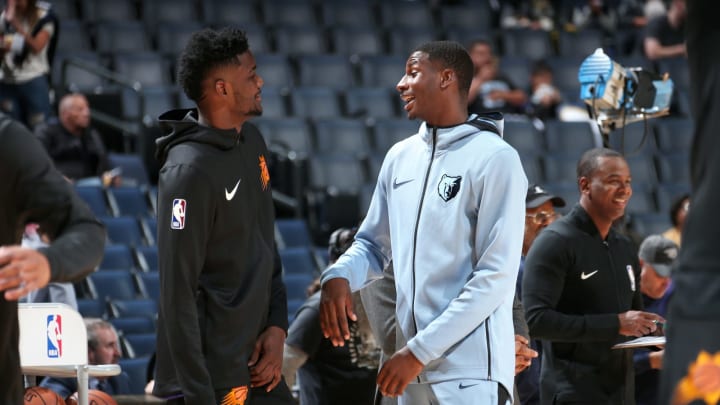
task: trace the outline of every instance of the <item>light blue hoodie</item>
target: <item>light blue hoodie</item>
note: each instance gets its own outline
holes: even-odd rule
[[[352,246],[335,264],[323,273],[322,282],[338,277],[348,278],[352,290],[358,290],[368,282],[382,276],[382,269],[393,259],[397,297],[396,315],[409,349],[425,366],[418,382],[436,382],[457,379],[486,379],[500,382],[511,393],[514,379],[514,331],[512,321],[512,303],[523,238],[527,181],[517,152],[494,132],[479,129],[469,122],[478,120],[494,126],[502,133],[502,119],[494,121],[472,115],[468,122],[454,127],[436,128],[422,124],[418,133],[394,145],[385,157],[369,209]]]

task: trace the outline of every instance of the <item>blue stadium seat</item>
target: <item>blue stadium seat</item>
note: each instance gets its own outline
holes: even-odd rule
[[[584,151],[600,146],[599,140],[593,132],[588,122],[578,122],[548,121],[546,124],[546,138],[548,151],[552,153],[560,153],[575,156],[576,161]]]
[[[384,155],[390,148],[394,144],[417,133],[420,125],[420,122],[399,118],[394,119],[378,119],[373,128],[372,137],[374,141],[375,150]]]
[[[545,149],[543,134],[535,128],[535,126],[527,119],[508,119],[504,122],[503,137],[506,142],[515,148],[521,155],[533,155],[542,154]]]
[[[336,118],[327,118],[315,120],[316,151],[323,154],[342,153],[353,154],[362,159],[371,153],[371,147],[369,139],[368,129],[363,121],[350,119]]]
[[[96,26],[96,50],[104,54],[126,52],[134,52],[149,51],[151,48],[151,37],[143,23],[136,20],[120,20],[105,22]],[[140,76],[129,76],[134,79],[139,80]]]
[[[82,316],[86,318],[90,317],[95,318],[99,318],[103,319],[107,318],[107,307],[105,299],[95,298],[77,298],[78,311]]]
[[[610,147],[626,155],[640,155],[648,157],[652,157],[656,151],[653,123],[648,121],[646,126],[644,122],[628,124],[616,130],[609,134],[609,141]]]
[[[150,356],[129,359],[131,358],[122,358],[119,360],[119,364],[122,370],[130,376],[130,394],[144,394],[144,389],[148,381],[148,368],[150,361]]]
[[[192,23],[200,20],[200,11],[196,5],[198,3],[193,0],[154,0],[150,1],[140,1],[142,18],[147,24],[152,25],[162,22]]]
[[[266,86],[262,88],[262,107],[263,109],[262,116],[269,118],[283,118],[287,117],[288,113],[287,103],[285,93],[287,92],[282,88]]]
[[[575,32],[568,32],[560,29],[559,38],[559,54],[562,56],[584,58],[590,55],[598,48],[606,48],[603,38],[604,34],[599,30],[586,28]]]
[[[324,54],[322,55],[301,55],[296,58],[298,67],[299,77],[299,85],[306,87],[329,87],[339,89],[354,86],[355,84],[353,69],[349,60],[345,55],[337,54]]]
[[[287,247],[279,250],[279,254],[283,265],[284,276],[287,280],[287,276],[299,274],[303,275],[311,280],[315,277],[319,276],[319,270],[314,258],[311,248],[306,246],[302,247],[298,246],[299,247]]]
[[[270,86],[283,89],[294,87],[295,83],[294,74],[291,62],[287,56],[283,54],[254,53],[257,67],[257,71],[263,79],[267,86]],[[263,88],[263,93],[265,92],[266,88]]]
[[[143,233],[145,240],[148,241],[148,245],[154,245],[157,240],[157,218],[154,216],[149,216],[147,217],[141,218],[140,223]]]
[[[149,51],[147,52],[137,52],[119,53],[117,52],[113,54],[113,65],[116,72],[121,75],[131,80],[136,80],[144,86],[154,87],[167,86],[171,85],[171,75],[172,71],[168,62],[160,53]]]
[[[527,29],[506,29],[501,32],[501,36],[503,48],[503,53],[504,57],[509,56],[522,56],[532,60],[546,59],[554,55],[554,51],[551,43],[549,34],[544,31]]]
[[[315,26],[284,26],[275,28],[275,36],[277,52],[290,55],[313,54],[320,54],[329,52],[328,42],[323,29]]]
[[[113,168],[118,168],[122,169],[122,176],[124,184],[129,185],[134,185],[138,186],[149,185],[149,176],[142,158],[136,154],[108,153],[108,159],[109,165]]]
[[[449,30],[453,28],[464,30],[467,32],[472,31],[476,32],[471,36],[465,37],[460,43],[466,46],[468,40],[487,36],[487,32],[493,27],[494,12],[490,7],[488,2],[479,2],[475,4],[468,4],[465,2],[455,2],[455,4],[445,5],[439,9],[441,26]],[[457,40],[460,38],[451,38]]]
[[[90,290],[94,297],[102,299],[108,298],[111,299],[133,299],[137,298],[139,294],[135,286],[131,272],[123,270],[107,270],[100,272],[96,272],[87,276],[86,281]]]
[[[107,201],[104,190],[101,186],[75,186],[75,190],[78,195],[89,207],[95,215],[101,217],[110,216],[114,214]]]
[[[429,5],[425,2],[388,1],[378,3],[380,6],[380,13],[383,27],[394,30],[398,28],[420,28],[431,27],[436,25]]]
[[[52,84],[55,88],[64,89],[81,92],[93,92],[101,88],[105,83],[104,79],[99,76],[78,67],[70,62],[75,60],[93,66],[106,69],[107,65],[97,53],[92,51],[78,51],[68,50],[64,51],[57,49],[52,67],[52,73],[51,78]],[[63,66],[67,65],[64,72],[63,71]]]
[[[201,23],[192,21],[174,22],[165,22],[154,23],[156,46],[157,51],[174,59],[181,53],[193,32],[199,31],[203,27]]]
[[[300,158],[305,157],[313,152],[311,134],[311,130],[306,120],[299,118],[294,118],[290,117],[282,120],[258,118],[253,121],[261,132],[270,150],[275,150],[288,152],[292,152]]]
[[[657,140],[657,144],[661,153],[673,153],[685,151],[689,151],[692,144],[694,129],[694,124],[692,120],[683,118],[675,118],[669,117],[656,120],[655,125]]]
[[[141,228],[136,218],[127,216],[122,217],[104,217],[99,219],[106,227],[108,238],[111,244],[125,244],[131,246],[137,246],[145,244]]]
[[[116,270],[133,271],[135,268],[135,261],[134,261],[131,249],[126,245],[118,244],[110,245],[105,246],[103,258],[98,268],[100,270]]]
[[[318,155],[310,157],[310,186],[316,190],[326,191],[332,193],[340,193],[357,194],[362,186],[368,179],[362,164],[354,155],[346,154],[335,154],[333,155]]]
[[[132,351],[132,358],[141,358],[147,356],[151,356],[156,350],[156,332],[151,333],[127,333],[123,335],[123,338],[126,342],[128,346],[128,352]]]
[[[159,267],[158,258],[158,250],[157,246],[153,245],[154,246],[136,246],[134,250],[135,250],[137,260],[140,265],[140,268],[144,271],[149,271],[154,272],[158,271]]]
[[[111,299],[109,302],[110,312],[113,318],[134,317],[146,317],[151,319],[155,319],[158,312],[158,308],[155,300],[149,298],[145,299],[134,298],[132,299]]]
[[[397,103],[393,100],[400,100],[399,95],[395,90],[391,91],[384,87],[355,87],[344,90],[347,116],[356,118],[365,117],[374,119],[381,118],[393,118],[398,116],[396,109]]]
[[[117,208],[117,213],[120,215],[141,217],[150,215],[154,215],[148,200],[146,191],[139,187],[134,187],[118,187],[107,189],[109,201]]]
[[[663,154],[657,155],[660,176],[659,179],[661,183],[673,185],[690,185],[690,159],[688,150],[669,154]]]
[[[499,70],[505,77],[509,79],[514,88],[523,89],[529,88],[530,82],[530,65],[531,63],[529,59],[521,55],[512,55],[501,58],[500,63]]]
[[[545,180],[540,161],[537,155],[531,154],[533,155],[520,155],[522,165],[527,178],[529,183],[544,184]]]
[[[159,274],[156,270],[156,272],[140,273],[136,273],[136,279],[138,284],[143,286],[143,288],[149,298],[153,299],[157,302],[159,302],[160,289]]]
[[[330,32],[335,53],[347,56],[354,55],[371,55],[382,54],[386,52],[386,45],[381,32],[372,25],[358,27],[354,26],[340,26],[332,28]]]
[[[68,52],[91,51],[92,49],[90,40],[91,36],[87,27],[83,21],[71,19],[63,19],[61,22],[61,29],[56,48],[56,52]]]
[[[288,300],[295,299],[300,299],[306,297],[306,291],[307,289],[316,277],[312,274],[302,273],[286,273],[283,278],[286,286]]]
[[[112,318],[108,320],[116,329],[120,333],[126,334],[137,333],[153,333],[156,331],[154,318],[144,317],[128,317]]]
[[[312,247],[313,243],[308,224],[305,219],[299,218],[278,218],[276,221],[276,227],[279,238],[278,244],[282,249],[301,247],[309,248]]]
[[[577,180],[576,167],[580,155],[550,154],[543,157],[543,161],[545,178],[547,182],[557,183],[576,184]]]
[[[80,0],[82,6],[82,14],[85,20],[92,22],[123,21],[136,20],[138,17],[134,0]]]
[[[336,90],[326,87],[298,87],[291,92],[290,97],[293,114],[298,117],[316,119],[337,117],[342,115],[342,109],[340,104],[339,95]]]
[[[406,56],[394,54],[392,55],[367,55],[361,59],[359,64],[361,72],[361,77],[362,85],[366,87],[383,87],[396,91],[396,86],[405,73],[404,67],[406,62]]]
[[[367,1],[355,1],[351,2],[337,1],[323,1],[321,4],[321,13],[326,26],[333,27],[354,27],[375,29],[376,25],[375,16],[371,2]]]
[[[429,26],[405,27],[401,28],[399,27],[391,29],[388,33],[389,39],[389,50],[391,54],[398,55],[403,55],[404,60],[402,64],[396,65],[398,82],[404,73],[404,62],[411,51],[420,45],[440,38],[433,25]]]
[[[210,25],[221,26],[233,25],[244,26],[248,24],[256,24],[261,21],[258,14],[254,2],[232,1],[222,0],[205,0],[201,2],[203,10],[204,19],[206,23]],[[253,48],[256,52],[255,43],[251,41],[250,43]]]
[[[63,31],[65,21],[79,18],[79,9],[76,0],[52,0],[52,9],[57,16],[63,21]],[[64,30],[63,33],[64,36]]]
[[[264,18],[265,24],[271,26],[307,26],[314,27],[319,25],[312,2],[308,1],[277,0],[268,2],[259,2]]]

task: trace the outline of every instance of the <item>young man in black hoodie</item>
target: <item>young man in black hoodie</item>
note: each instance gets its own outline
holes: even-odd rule
[[[177,403],[192,405],[262,403],[263,399],[275,404],[292,403],[291,395],[281,378],[282,352],[287,329],[287,301],[274,244],[274,212],[267,163],[268,150],[258,130],[246,120],[262,114],[261,97],[262,78],[256,72],[255,60],[243,32],[237,29],[207,30],[193,34],[179,60],[178,79],[188,97],[196,102],[197,109],[169,111],[160,117],[161,128],[168,134],[157,141],[157,156],[162,165],[159,181],[158,214],[158,239],[161,288],[158,328],[157,370],[154,394]]]
[[[0,367],[2,378],[0,385],[0,404],[22,404],[23,388],[19,357],[19,332],[17,299],[36,289],[44,287],[49,281],[60,282],[78,282],[94,269],[102,257],[105,239],[104,229],[73,191],[71,186],[54,167],[51,160],[40,143],[25,126],[0,112],[0,224]],[[19,246],[26,223],[39,223],[41,231],[52,239],[50,245],[37,250]]]

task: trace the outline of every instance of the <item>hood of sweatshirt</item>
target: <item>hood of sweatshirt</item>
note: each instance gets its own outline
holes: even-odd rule
[[[477,132],[479,130],[491,130],[498,133],[499,136],[502,137],[504,126],[504,118],[501,113],[492,112],[481,114],[471,114],[466,122],[454,126],[446,127],[437,127],[429,126],[426,122],[422,122],[418,132],[422,140],[431,148],[433,141],[433,131],[437,128],[436,150],[440,151],[446,149],[459,140]]]
[[[243,136],[234,129],[229,129],[225,130],[203,126],[199,123],[198,118],[199,117],[197,109],[178,109],[163,113],[159,118],[159,126],[161,130],[165,135],[156,139],[156,150],[155,155],[162,166],[165,162],[169,151],[175,145],[186,142],[195,142],[207,144],[225,150],[233,148]]]

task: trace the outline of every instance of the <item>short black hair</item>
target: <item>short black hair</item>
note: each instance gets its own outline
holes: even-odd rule
[[[177,76],[179,83],[188,97],[197,103],[202,97],[202,83],[210,71],[219,67],[240,63],[238,57],[249,50],[248,40],[244,31],[234,27],[228,27],[220,30],[206,29],[193,33],[179,59]]]
[[[599,168],[599,158],[606,157],[616,157],[624,159],[623,155],[615,150],[607,148],[594,148],[583,153],[577,165],[577,177],[578,181],[583,177],[589,178]]]
[[[684,202],[689,199],[690,195],[688,193],[684,193],[675,199],[672,203],[670,209],[670,218],[673,226],[677,227],[678,225],[677,215],[679,211],[683,208]]]
[[[430,62],[441,61],[443,68],[450,68],[456,73],[460,91],[466,93],[469,91],[471,81],[473,76],[474,68],[473,62],[465,48],[459,43],[452,41],[432,41],[419,46],[412,52],[424,52],[428,55]]]

